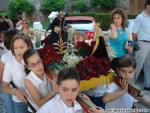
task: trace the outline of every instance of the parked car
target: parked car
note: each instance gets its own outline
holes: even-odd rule
[[[66,25],[67,27],[68,25],[72,27],[75,31],[81,31],[85,32],[88,38],[89,39],[93,39],[94,38],[96,23],[93,17],[87,16],[68,16],[70,17],[65,17],[63,27],[64,25],[64,29]]]

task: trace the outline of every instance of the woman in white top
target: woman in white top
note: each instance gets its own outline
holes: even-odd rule
[[[48,77],[44,71],[44,67],[41,59],[37,51],[33,49],[30,49],[25,52],[23,56],[26,66],[26,71],[28,75],[25,79],[24,82],[26,91],[28,95],[28,98],[33,107],[37,110],[45,103],[53,97],[56,93],[56,84],[55,79],[51,80],[48,80]],[[32,112],[31,109],[28,111]]]
[[[18,32],[13,38],[11,42],[11,51],[14,57],[11,58],[13,59],[6,62],[4,69],[2,87],[4,92],[8,94],[11,94],[14,102],[14,109],[15,113],[26,113],[28,112],[25,98],[25,91],[23,82],[26,75],[24,68],[23,55],[25,51],[33,47],[32,43],[29,37],[23,33],[22,32]],[[13,82],[14,83],[16,87],[10,87],[11,82]]]

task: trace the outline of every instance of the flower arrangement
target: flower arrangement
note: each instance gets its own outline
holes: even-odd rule
[[[41,48],[38,50],[41,58],[43,61],[44,65],[46,65],[46,66],[52,63],[57,62],[55,63],[60,63],[61,59],[61,55],[57,53],[56,52],[53,46],[47,45],[45,45],[44,48]]]
[[[76,54],[82,56],[83,57],[91,55],[91,54],[93,50],[93,46],[94,48],[95,43],[96,42],[92,41],[91,45],[90,45],[84,41],[82,42],[78,42],[76,48],[75,46],[76,52]]]
[[[109,72],[108,71],[110,68],[109,64],[110,64],[109,60],[108,59],[103,57],[101,58],[100,59],[93,56],[87,56],[89,57],[85,57],[82,61],[80,61],[76,64],[76,68],[79,73],[80,73],[81,77],[80,76],[81,80],[88,80],[92,78],[93,77],[99,77],[101,75],[105,75]]]

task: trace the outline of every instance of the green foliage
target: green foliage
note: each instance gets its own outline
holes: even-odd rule
[[[57,11],[61,9],[64,9],[65,4],[65,0],[56,0],[58,1],[54,0],[44,0],[44,2],[41,9],[44,13],[50,13],[52,11]]]
[[[0,16],[8,16],[8,13],[3,11],[0,11]]]
[[[12,19],[16,19],[17,16],[23,12],[26,12],[28,14],[32,13],[34,9],[34,6],[31,4],[26,0],[10,0],[9,3],[8,8],[8,12],[10,16]]]
[[[91,0],[91,6],[97,8],[95,7],[101,6],[105,8],[113,8],[115,6],[116,0]]]
[[[72,2],[72,10],[80,10],[81,12],[85,12],[87,9],[88,8],[84,0],[76,0]]]

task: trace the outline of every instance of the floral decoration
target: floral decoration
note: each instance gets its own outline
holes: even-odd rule
[[[95,43],[96,42],[92,41],[91,45],[90,45],[84,41],[82,42],[78,42],[75,48],[76,48],[77,51],[76,52],[77,54],[83,57],[88,56],[92,53],[93,48],[95,44]]]
[[[76,68],[78,72],[79,72],[81,76],[80,76],[81,78],[79,79],[84,80],[88,80],[92,78],[93,77],[99,77],[101,75],[105,75],[107,74],[109,69],[110,69],[110,65],[109,67],[110,62],[109,62],[108,58],[103,58],[105,57],[100,58],[100,59],[93,56],[87,56],[89,57],[85,57],[82,61],[80,61],[76,64]]]
[[[45,66],[46,65],[47,66],[48,65],[55,62],[56,63],[60,63],[61,59],[62,59],[60,54],[56,53],[56,52],[53,46],[49,45],[45,45],[44,48],[41,48],[38,50],[41,58]]]

